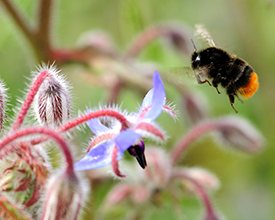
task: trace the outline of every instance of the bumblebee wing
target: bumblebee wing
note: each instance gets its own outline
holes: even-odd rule
[[[204,26],[205,25],[200,24],[196,24],[195,27],[195,37],[199,39],[202,39],[207,42],[208,45],[212,47],[216,47],[216,46],[212,37],[210,34]]]
[[[195,76],[193,71],[191,67],[168,67],[170,68],[166,68],[166,70],[167,80],[171,82],[176,82],[176,81],[181,83],[184,84],[188,81],[191,81],[196,82]]]

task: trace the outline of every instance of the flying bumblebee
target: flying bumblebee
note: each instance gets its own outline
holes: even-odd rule
[[[216,88],[217,92],[220,94],[218,87],[219,84],[226,89],[226,92],[229,98],[230,103],[235,112],[238,113],[234,106],[235,96],[242,102],[242,100],[238,97],[240,96],[246,99],[252,97],[258,88],[259,86],[258,79],[257,75],[249,64],[245,61],[235,56],[228,53],[224,50],[216,47],[212,39],[207,31],[203,27],[199,26],[197,29],[197,34],[204,38],[208,41],[209,47],[200,51],[197,50],[193,41],[192,42],[195,50],[191,57],[191,66],[193,70],[198,83],[201,84],[206,82]],[[208,80],[212,80],[211,82]]]

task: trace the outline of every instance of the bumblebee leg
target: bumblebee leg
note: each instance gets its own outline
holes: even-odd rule
[[[216,89],[219,95],[220,94],[221,94],[219,90],[217,85],[213,85]]]
[[[204,84],[206,81],[211,87],[212,85],[207,79],[201,80],[200,76],[198,76],[200,75],[195,73],[197,72],[193,71],[196,78],[198,84]]]
[[[232,102],[231,105],[233,109],[237,114],[238,112],[235,108]]]
[[[237,113],[239,112],[235,109],[234,104],[235,99],[234,95],[230,94],[229,96],[228,94],[231,106],[236,113]]]
[[[212,84],[217,91],[219,95],[220,94],[221,94],[218,88],[218,84],[214,82],[214,81],[213,79]]]
[[[197,83],[202,84],[203,84],[207,82],[211,87],[212,85],[209,80],[205,79],[204,80],[198,79],[201,80]]]
[[[212,80],[212,84],[216,89],[219,95],[220,94],[221,94],[218,88],[218,84],[220,83],[220,77],[217,77]]]
[[[237,93],[236,96],[241,103],[243,103],[243,100],[241,99],[240,98]]]

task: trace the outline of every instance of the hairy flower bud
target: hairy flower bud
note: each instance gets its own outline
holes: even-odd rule
[[[208,114],[208,106],[205,100],[205,97],[200,96],[202,95],[191,93],[189,93],[184,96],[183,105],[182,104],[185,113],[187,117],[186,117],[192,125],[197,124],[203,120],[205,119]]]
[[[76,220],[79,214],[83,201],[84,194],[83,189],[86,189],[82,185],[80,181],[74,173],[70,174],[66,173],[62,173],[52,177],[49,181],[46,192],[46,196],[44,205],[43,212],[41,219],[44,220],[54,220],[58,219],[69,220]]]
[[[185,55],[190,56],[193,50],[193,49],[190,45],[190,41],[191,37],[190,33],[186,28],[181,25],[173,24],[169,24],[171,25],[167,25],[166,32],[170,45],[176,50]]]
[[[52,67],[48,68],[48,70],[51,74],[46,78],[40,87],[35,97],[34,104],[33,104],[36,116],[40,124],[44,125],[48,127],[57,127],[63,124],[69,119],[70,110],[68,86],[65,80],[59,75],[57,70]],[[44,68],[39,71],[42,71],[47,68],[42,67]]]
[[[108,34],[104,32],[100,31],[89,31],[83,34],[82,34],[79,40],[79,42],[80,46],[85,47],[89,47],[98,51],[99,52],[103,52],[109,54],[116,54],[116,50],[114,46],[114,44],[112,40]]]
[[[116,204],[121,203],[121,202],[126,200],[129,197],[133,190],[133,186],[129,185],[131,184],[126,184],[124,183],[116,186],[110,191],[107,197],[107,202],[111,204]]]
[[[165,186],[169,180],[170,179],[171,169],[171,162],[169,157],[165,151],[159,148],[155,148],[151,147],[153,148],[147,148],[146,153],[148,167],[145,171],[146,178],[148,181],[148,183],[152,184],[157,188],[161,188]]]
[[[147,200],[148,202],[151,195],[151,192],[143,185],[140,186],[137,186],[133,191],[132,195],[131,196],[133,201],[138,204],[138,203],[142,204],[140,203],[145,203]]]
[[[25,208],[33,207],[39,201],[42,190],[48,176],[49,170],[49,166],[46,155],[44,155],[44,149],[38,146],[31,146],[26,143],[22,142],[21,143],[13,144],[12,146],[12,150],[6,158],[1,161],[1,167],[3,170],[0,174],[0,194],[4,192],[16,201]],[[35,216],[36,210],[32,212]]]
[[[197,167],[194,167],[190,168],[182,168],[181,171],[185,173],[185,175],[189,176],[191,178],[195,181],[196,181],[202,186],[207,189],[213,190],[217,190],[219,188],[220,184],[220,183],[217,177],[212,173],[202,168]]]
[[[220,141],[224,142],[229,145],[245,152],[251,153],[255,153],[262,149],[264,145],[264,139],[262,136],[249,122],[242,118],[234,116],[228,116],[230,117],[223,118],[218,121],[219,125],[218,133]]]

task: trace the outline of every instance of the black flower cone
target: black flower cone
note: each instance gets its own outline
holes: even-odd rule
[[[139,143],[135,145],[132,145],[129,149],[128,147],[128,151],[132,156],[136,157],[137,160],[140,166],[144,169],[147,165],[146,159],[144,153],[145,147],[144,143],[142,139],[140,139]]]

